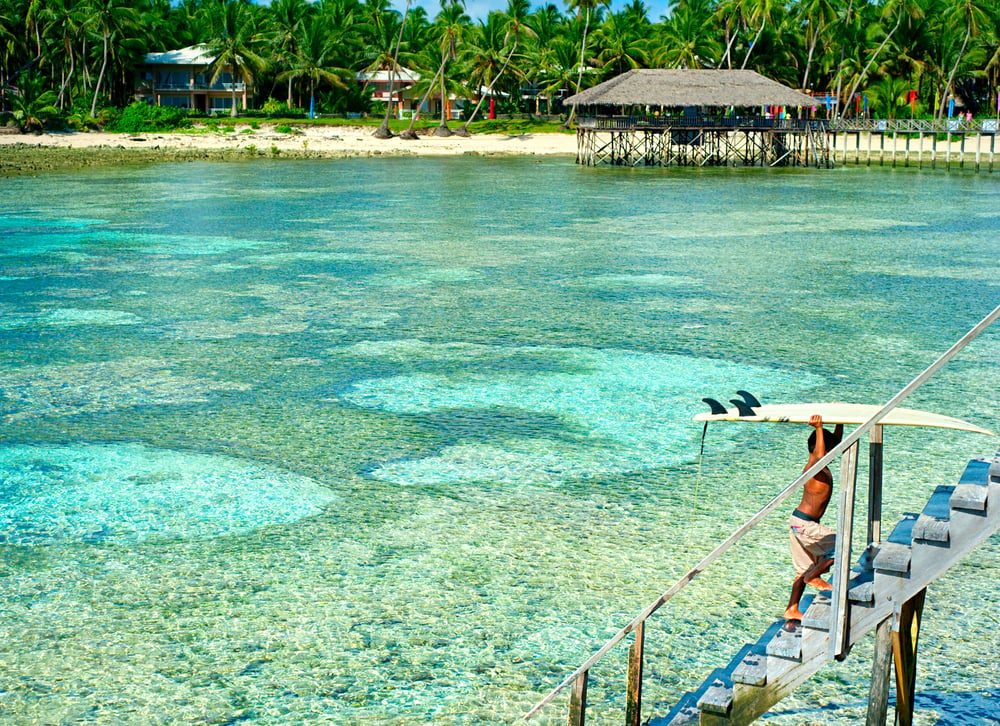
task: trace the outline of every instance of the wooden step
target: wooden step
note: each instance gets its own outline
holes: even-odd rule
[[[956,488],[955,486],[939,486],[935,490],[913,527],[912,536],[914,541],[920,541],[946,543],[949,541],[949,535],[951,512],[950,500]]]
[[[809,606],[803,614],[802,625],[804,629],[818,630],[828,632],[830,625],[831,601],[828,593],[822,593],[815,596]]]
[[[752,686],[764,686],[767,681],[767,655],[765,649],[760,647],[755,647],[746,654],[740,663],[734,670],[732,676],[734,683]]]
[[[981,458],[970,460],[949,501],[952,508],[979,511],[985,510],[989,489],[988,485],[993,476],[997,476],[996,482],[1000,484],[1000,462],[996,461],[992,462]]]
[[[801,656],[801,649],[802,627],[793,625],[794,621],[788,621],[785,627],[778,629],[766,647],[766,654],[770,657],[778,657],[798,661]]]
[[[647,722],[646,726],[695,726],[699,724],[701,712],[697,705],[696,694],[688,692],[684,694],[671,711],[665,717],[654,717]]]
[[[728,714],[732,705],[734,693],[733,684],[728,674],[721,670],[716,670],[709,680],[709,686],[697,700],[697,706],[702,712],[723,715]]]
[[[912,540],[912,532],[918,518],[918,514],[906,513],[897,525],[888,539],[880,545],[879,551],[874,559],[873,564],[876,571],[900,574],[906,574],[910,568]]]

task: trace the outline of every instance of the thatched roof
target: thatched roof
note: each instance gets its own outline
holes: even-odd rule
[[[818,103],[809,96],[748,70],[689,70],[639,69],[630,71],[565,99],[564,103],[575,106],[621,106],[642,105],[672,107],[689,106],[720,107],[748,107],[764,105],[813,106]]]

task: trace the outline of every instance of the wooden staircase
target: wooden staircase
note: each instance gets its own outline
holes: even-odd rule
[[[992,534],[1000,530],[1000,452],[992,459],[978,458],[970,461],[956,486],[938,486],[920,514],[905,514],[886,541],[869,546],[851,571],[848,594],[849,608],[845,651],[891,616],[899,617],[900,609]],[[649,726],[750,724],[831,660],[831,597],[824,593],[803,600],[804,616],[802,622],[777,620],[756,643],[744,646],[727,666],[714,671],[698,690],[685,695],[667,716],[650,719]]]

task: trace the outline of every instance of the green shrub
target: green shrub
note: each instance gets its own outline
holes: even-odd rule
[[[305,113],[304,109],[291,107],[286,103],[278,101],[273,98],[270,98],[262,105],[260,110],[264,113],[271,116],[290,115],[301,115]]]
[[[288,134],[292,133],[293,131],[292,127],[287,125],[279,125],[275,127],[275,131],[279,133]]]
[[[108,126],[109,130],[127,133],[140,133],[156,131],[168,131],[173,129],[186,127],[191,124],[186,110],[182,108],[154,106],[141,102],[136,102],[125,108],[119,118]]]

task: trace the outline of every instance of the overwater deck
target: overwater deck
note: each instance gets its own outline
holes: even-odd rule
[[[833,163],[827,122],[823,120],[770,118],[766,116],[659,115],[621,116],[580,118],[577,129],[578,163],[586,165],[649,166],[801,166],[830,167]]]

